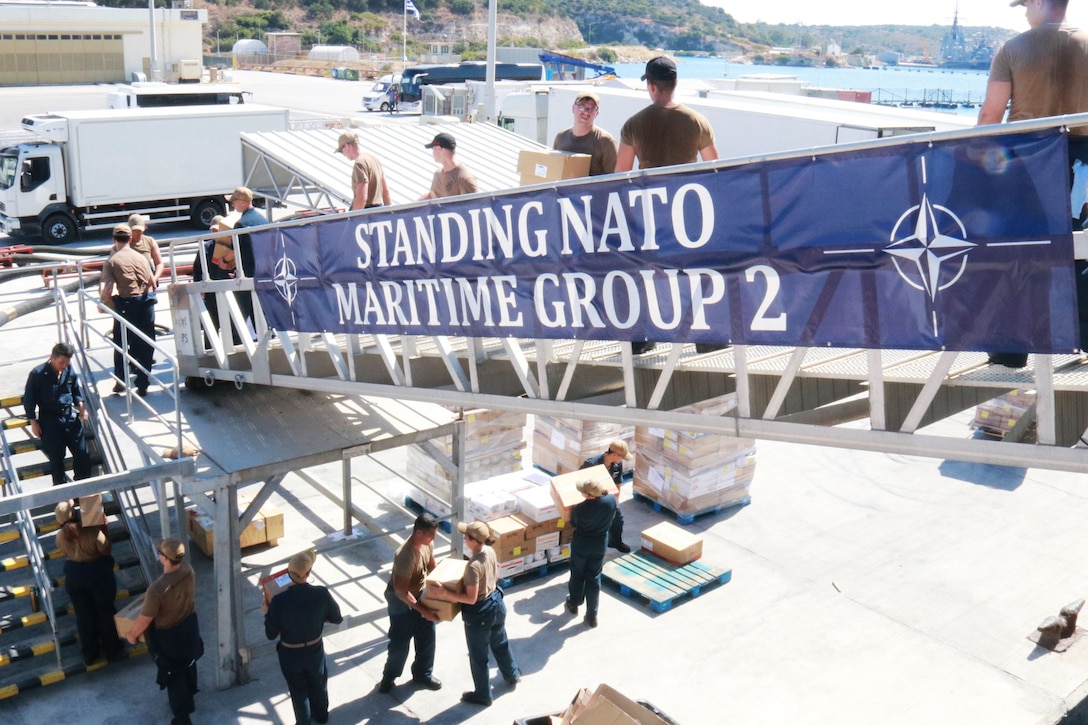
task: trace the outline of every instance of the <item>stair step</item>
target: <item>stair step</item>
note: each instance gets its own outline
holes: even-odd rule
[[[24,692],[65,680],[77,675],[98,670],[110,665],[105,659],[101,659],[90,665],[86,665],[81,662],[58,669],[31,676],[17,683],[0,687],[0,700],[8,699]],[[138,657],[147,654],[147,646],[143,642],[128,649],[128,658]]]
[[[27,660],[37,656],[53,653],[56,649],[56,643],[50,639],[36,643],[16,645],[8,648],[5,652],[0,653],[0,667]],[[77,643],[79,638],[77,632],[73,631],[59,636],[59,643],[61,647]]]

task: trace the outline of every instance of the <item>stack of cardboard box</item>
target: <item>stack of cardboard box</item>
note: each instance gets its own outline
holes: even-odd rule
[[[1035,403],[1037,394],[1033,391],[1023,391],[1016,390],[985,402],[977,406],[975,415],[971,425],[972,429],[980,429],[992,435],[1003,437],[1010,432],[1019,421]]]
[[[240,534],[240,549],[266,543],[274,546],[284,534],[284,514],[274,506],[265,504]],[[197,507],[188,510],[188,531],[190,539],[208,558],[214,556],[214,517]],[[238,495],[239,516],[248,508],[251,498],[243,495]]]
[[[634,435],[633,427],[613,423],[587,421],[538,415],[534,418],[533,445],[532,455],[534,464],[546,470],[559,474],[577,470],[585,460],[604,453],[613,439],[621,439],[630,444]]]
[[[674,513],[690,515],[747,501],[755,469],[755,442],[749,439],[692,431],[639,427],[635,434],[636,462],[633,491],[656,501]],[[734,393],[676,410],[716,416],[724,415],[737,404]]]
[[[521,451],[526,445],[524,440],[525,414],[481,409],[465,412],[466,459],[463,463],[466,483],[481,481],[506,473],[514,472],[522,468]],[[451,484],[449,475],[443,467],[415,445],[408,449],[407,476],[417,490],[408,494],[427,509],[439,515],[448,515],[426,505],[423,500],[427,495],[448,503],[451,499]],[[432,441],[448,456],[452,456],[452,440],[447,438],[440,441]]]

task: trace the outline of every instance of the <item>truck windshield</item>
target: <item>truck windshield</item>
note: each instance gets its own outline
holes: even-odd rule
[[[14,186],[17,177],[18,163],[18,156],[4,155],[0,157],[0,189],[8,189]]]

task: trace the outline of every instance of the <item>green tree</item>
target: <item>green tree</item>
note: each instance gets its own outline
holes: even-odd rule
[[[471,0],[449,0],[448,6],[451,12],[458,15],[467,16],[472,15],[475,10],[475,3]]]
[[[606,47],[598,48],[598,56],[600,60],[606,63],[615,63],[618,59],[618,55],[614,49]]]

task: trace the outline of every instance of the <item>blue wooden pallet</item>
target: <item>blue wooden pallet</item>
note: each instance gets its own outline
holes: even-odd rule
[[[682,525],[690,525],[699,517],[711,514],[717,514],[730,509],[742,507],[751,503],[751,497],[747,496],[738,501],[711,507],[692,513],[680,513],[657,501],[640,493],[633,493],[633,498],[652,507],[655,512],[665,512],[670,513],[676,517],[678,523]]]
[[[704,588],[731,581],[731,570],[712,566],[697,560],[685,565],[676,565],[643,551],[636,551],[605,562],[602,573],[603,578],[619,586],[620,593],[628,597],[636,595],[648,600],[653,611],[661,613],[669,610],[675,601],[689,594],[693,597],[699,596]]]
[[[417,514],[426,513],[430,514],[439,520],[439,527],[447,534],[452,534],[452,526],[449,520],[445,520],[442,516],[428,510],[421,504],[410,497],[405,496],[404,501],[405,507]]]
[[[570,559],[568,558],[553,562],[549,562],[540,567],[536,567],[514,575],[506,577],[502,577],[498,580],[498,584],[504,589],[511,587],[517,582],[525,579],[542,577],[560,570],[568,566]]]

